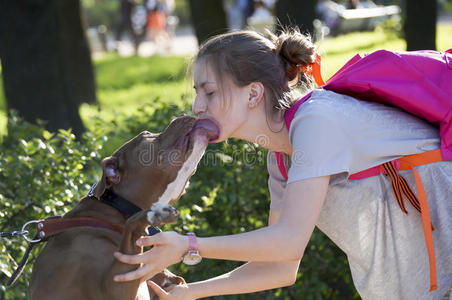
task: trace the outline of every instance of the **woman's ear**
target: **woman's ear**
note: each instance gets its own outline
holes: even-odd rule
[[[254,82],[249,85],[249,101],[248,106],[251,108],[257,107],[262,100],[264,95],[265,88],[261,82]]]

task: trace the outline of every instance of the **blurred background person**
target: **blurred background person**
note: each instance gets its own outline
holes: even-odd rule
[[[157,47],[171,48],[171,39],[174,32],[175,27],[177,24],[177,18],[172,16],[174,11],[175,5],[174,0],[147,0],[146,6],[148,11],[147,34],[148,38],[155,43]]]
[[[138,37],[135,33],[132,24],[132,11],[135,7],[136,3],[134,0],[120,0],[120,6],[119,12],[120,18],[116,29],[115,38],[116,44],[115,49],[117,50],[121,41],[123,33],[125,32],[129,33],[134,44],[136,50],[138,47],[139,42]]]

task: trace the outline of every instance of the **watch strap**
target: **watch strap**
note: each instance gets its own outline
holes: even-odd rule
[[[188,251],[198,251],[198,248],[196,236],[193,232],[186,233],[188,234],[187,235],[189,240],[189,247]]]

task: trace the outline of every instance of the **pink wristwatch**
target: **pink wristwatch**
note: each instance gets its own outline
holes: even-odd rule
[[[188,265],[193,265],[197,264],[201,262],[202,258],[199,254],[197,243],[196,235],[192,232],[187,233],[187,234],[189,241],[189,248],[187,252],[182,258],[183,263],[187,264]]]

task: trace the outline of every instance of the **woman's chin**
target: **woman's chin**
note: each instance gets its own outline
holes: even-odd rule
[[[209,143],[218,143],[222,142],[226,140],[227,139],[221,136],[214,138],[209,140]]]
[[[215,139],[209,140],[209,143],[218,143],[223,141],[221,140],[217,138],[218,139]]]

